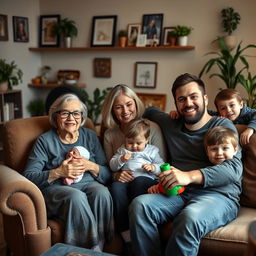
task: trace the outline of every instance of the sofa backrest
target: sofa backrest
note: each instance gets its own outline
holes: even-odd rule
[[[242,205],[248,207],[256,208],[256,155],[256,133],[255,133],[251,136],[250,140],[249,144],[248,144],[243,147],[243,152],[242,150],[243,155],[242,159],[244,168],[243,173],[242,189],[242,193],[240,199],[241,206]]]
[[[47,131],[51,129],[48,116],[42,116],[38,117],[34,117],[21,119],[16,119],[5,123],[3,130],[4,164],[17,171],[21,172],[24,170],[27,160],[29,154],[38,136]],[[95,131],[95,127],[91,120],[92,119],[87,118],[85,125],[85,127],[89,128]]]

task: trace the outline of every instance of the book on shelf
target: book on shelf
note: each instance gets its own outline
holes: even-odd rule
[[[14,103],[12,102],[6,102],[4,105],[3,121],[6,122],[14,119],[15,115],[14,117]]]

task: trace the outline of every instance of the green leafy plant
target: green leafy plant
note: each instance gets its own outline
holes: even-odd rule
[[[209,59],[203,67],[200,73],[199,72],[199,77],[202,77],[203,74],[210,72],[213,67],[217,67],[219,69],[219,73],[211,73],[210,78],[214,77],[218,77],[223,80],[227,88],[235,88],[239,82],[239,76],[244,70],[249,68],[249,64],[246,58],[249,55],[243,55],[244,51],[250,48],[256,48],[256,45],[250,44],[242,48],[242,40],[238,45],[234,52],[227,46],[223,38],[219,37],[218,39],[220,47],[220,51],[216,51],[207,53],[206,55],[212,55],[216,56],[210,59]]]
[[[173,38],[177,37],[176,31],[174,30],[170,31],[167,33],[167,40],[171,39],[169,38]]]
[[[125,30],[120,30],[118,34],[118,37],[127,37],[128,35],[127,31]]]
[[[54,33],[61,36],[66,37],[73,37],[77,36],[78,32],[75,21],[71,20],[67,18],[63,18],[65,19],[61,19],[61,21],[55,25],[54,29]]]
[[[102,90],[101,91],[98,87],[94,90],[92,99],[90,98],[88,93],[84,90],[81,90],[82,100],[86,105],[88,109],[88,117],[90,117],[94,123],[95,124],[99,124],[99,117],[101,113],[102,107],[102,105],[111,88],[109,87]]]
[[[250,72],[248,72],[246,78],[245,76],[241,74],[239,77],[239,81],[244,88],[246,89],[248,96],[247,105],[252,108],[256,108],[256,75],[252,76]]]
[[[8,88],[12,90],[12,86],[18,85],[22,80],[23,72],[18,67],[15,63],[14,61],[7,63],[5,59],[0,59],[0,83],[8,81]]]
[[[230,35],[237,29],[237,25],[241,23],[240,22],[241,18],[239,13],[235,12],[233,8],[229,7],[230,8],[222,9],[221,13],[222,17],[222,24],[225,32],[227,32],[229,36]]]
[[[186,36],[190,34],[193,28],[191,27],[178,25],[178,26],[175,27],[175,30],[174,30],[177,37],[184,36]]]
[[[41,99],[37,99],[30,101],[28,105],[27,104],[27,109],[31,115],[32,116],[41,116],[45,114],[45,105],[43,100]]]

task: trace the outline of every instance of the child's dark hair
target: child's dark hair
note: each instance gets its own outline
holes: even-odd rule
[[[217,145],[227,143],[227,142],[232,144],[234,148],[238,146],[238,141],[239,141],[237,133],[231,129],[223,126],[216,126],[208,131],[205,135],[204,140],[204,145],[206,150],[207,146]]]
[[[219,92],[216,96],[214,102],[216,108],[218,111],[218,105],[219,101],[228,100],[233,99],[231,98],[235,98],[237,99],[239,103],[243,101],[243,100],[240,94],[237,90],[230,88],[226,88],[228,89],[224,89]]]
[[[142,118],[138,118],[140,119],[134,119],[129,122],[126,127],[124,131],[124,134],[126,138],[134,138],[142,134],[144,135],[146,139],[148,139],[150,135],[150,126],[149,121]]]

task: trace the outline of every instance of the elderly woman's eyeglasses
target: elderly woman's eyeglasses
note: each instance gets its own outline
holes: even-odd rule
[[[82,112],[80,111],[73,111],[73,112],[62,110],[64,111],[58,111],[55,113],[59,114],[62,119],[66,119],[67,118],[71,115],[76,119],[80,119],[82,116]]]

